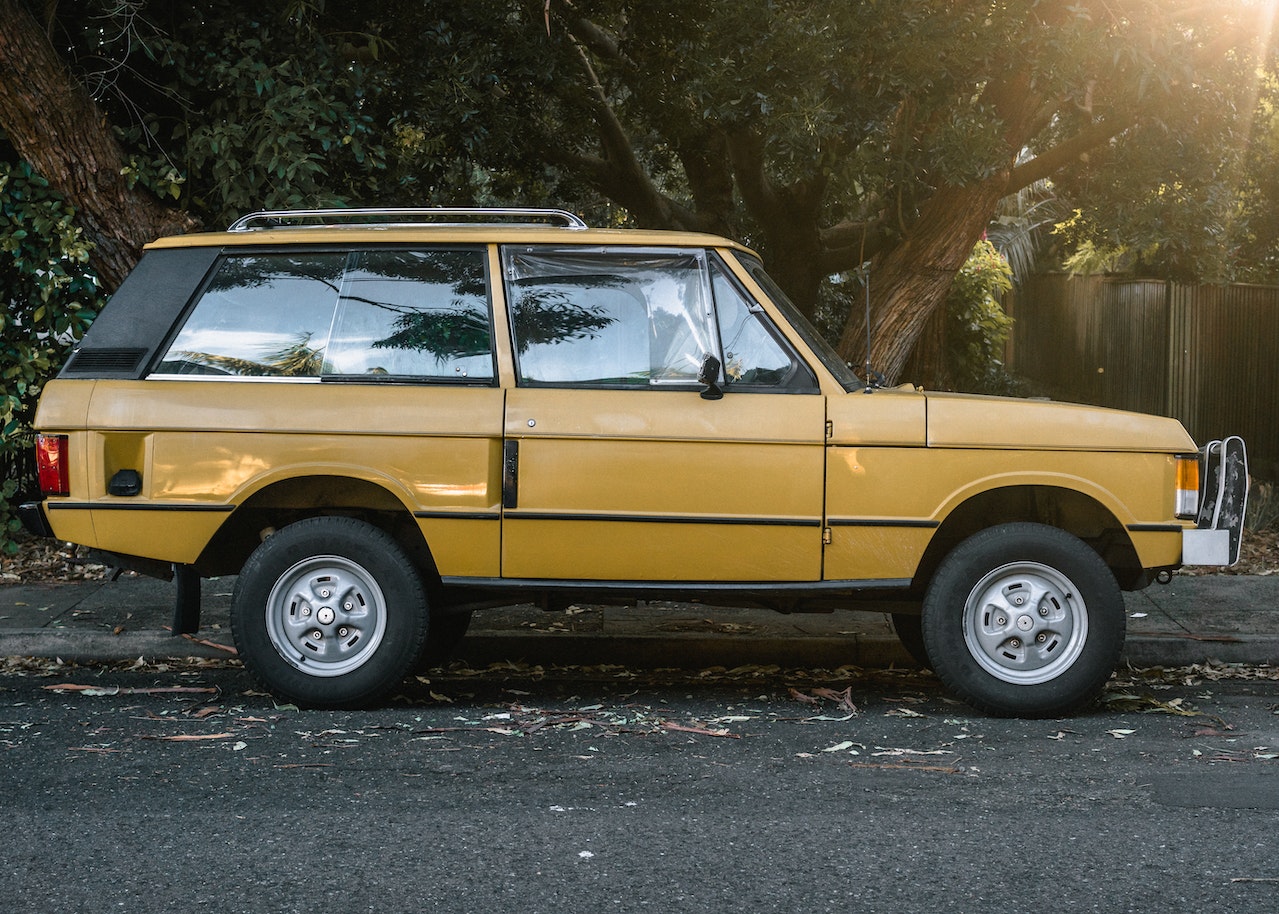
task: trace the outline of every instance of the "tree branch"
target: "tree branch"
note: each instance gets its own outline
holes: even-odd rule
[[[1014,167],[1009,173],[1005,193],[1013,193],[1048,177],[1086,153],[1116,137],[1137,123],[1136,118],[1126,117],[1109,119],[1091,124],[1073,136],[1020,165]]]
[[[748,128],[743,126],[727,130],[725,135],[729,157],[738,188],[747,207],[763,225],[776,224],[786,216],[785,205],[779,193],[767,176],[765,169],[763,138]]]
[[[569,31],[568,39],[586,75],[588,90],[584,105],[596,127],[601,154],[595,155],[579,151],[564,142],[565,138],[543,135],[537,146],[543,159],[581,176],[609,199],[629,210],[643,226],[658,228],[683,228],[694,219],[693,215],[660,193],[644,169],[623,124],[610,104],[607,92],[584,45]],[[569,88],[566,93],[566,104],[583,106],[582,94]]]
[[[825,273],[841,272],[853,269],[872,259],[888,247],[882,221],[876,219],[860,221],[846,220],[822,230],[820,234],[822,251],[819,261],[821,270]]]
[[[636,63],[622,51],[615,38],[604,29],[585,16],[579,13],[571,0],[564,0],[564,4],[574,15],[566,19],[569,34],[588,47],[601,58],[623,66],[630,70],[638,70]]]

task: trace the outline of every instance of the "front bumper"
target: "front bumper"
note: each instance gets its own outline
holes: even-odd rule
[[[1236,435],[1209,443],[1200,450],[1200,507],[1195,528],[1183,531],[1182,564],[1187,565],[1234,565],[1239,559],[1248,492],[1248,472],[1246,450],[1243,440]]]

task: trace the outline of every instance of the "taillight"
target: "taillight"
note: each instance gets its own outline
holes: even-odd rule
[[[1179,518],[1192,519],[1197,516],[1199,505],[1199,482],[1200,476],[1198,455],[1178,456],[1176,460],[1176,486],[1175,513]]]
[[[39,485],[43,494],[47,496],[66,496],[70,494],[68,457],[68,436],[38,434],[36,441],[36,453]]]

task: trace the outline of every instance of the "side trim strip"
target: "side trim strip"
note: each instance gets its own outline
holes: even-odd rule
[[[940,526],[940,522],[931,520],[846,518],[830,517],[827,521],[828,525],[834,527],[875,527],[898,528],[919,528],[932,529]]]
[[[459,520],[480,521],[501,521],[501,514],[494,512],[462,512],[428,511],[413,511],[413,517],[421,519]]]
[[[646,591],[770,593],[834,593],[865,590],[886,590],[909,589],[912,579],[844,580],[804,582],[745,581],[741,582],[672,581],[598,581],[588,580],[572,581],[520,578],[489,578],[444,576],[440,579],[444,585],[454,587],[532,590],[549,590]]]
[[[816,528],[823,525],[819,518],[781,518],[759,517],[755,518],[643,515],[570,513],[549,513],[514,511],[506,511],[504,518],[508,520],[615,522],[622,523],[653,523],[795,527]]]
[[[132,511],[223,513],[229,513],[235,509],[235,505],[175,504],[141,504],[93,502],[88,503],[44,502],[46,510]]]
[[[1126,529],[1132,532],[1155,532],[1180,533],[1187,528],[1181,525],[1173,524],[1139,523],[1126,525]]]

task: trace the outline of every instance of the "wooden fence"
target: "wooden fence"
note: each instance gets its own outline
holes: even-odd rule
[[[1178,417],[1198,442],[1240,433],[1247,443],[1253,475],[1279,481],[1279,287],[1246,285],[1190,286],[1158,281],[1051,275],[1032,279],[1019,288],[1005,305],[1015,321],[1008,354],[1008,366],[1054,398]]]

